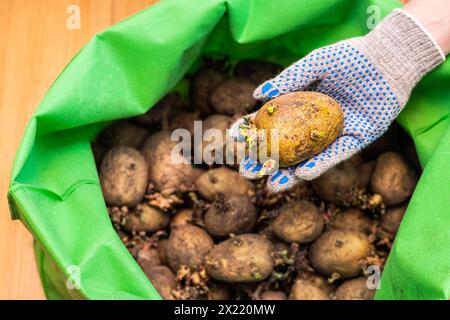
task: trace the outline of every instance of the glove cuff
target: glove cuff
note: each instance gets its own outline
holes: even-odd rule
[[[384,76],[398,95],[398,100],[402,105],[406,104],[412,89],[423,76],[440,64],[446,59],[441,49],[426,30],[422,27],[418,21],[403,10],[396,9],[377,25],[375,29],[365,36],[360,38],[355,38],[356,43],[354,45],[361,48],[370,60]]]

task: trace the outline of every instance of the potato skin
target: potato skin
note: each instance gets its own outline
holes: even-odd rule
[[[189,224],[178,226],[172,229],[167,246],[167,259],[169,265],[174,272],[177,272],[181,266],[186,266],[190,267],[199,266],[203,264],[206,254],[213,248],[214,244],[210,236],[202,228]]]
[[[391,206],[400,204],[409,198],[412,194],[418,180],[416,172],[414,170],[399,153],[393,152],[388,152],[379,156],[376,162],[374,171],[372,175],[371,184],[371,188],[373,192],[381,195],[385,204]]]
[[[179,94],[177,93],[170,93],[165,96],[143,115],[133,118],[133,121],[144,126],[159,126],[162,122],[170,117],[174,110],[183,108],[184,104]]]
[[[205,214],[204,219],[205,228],[209,234],[218,237],[228,236],[230,234],[240,234],[250,232],[255,226],[257,218],[257,214],[255,206],[252,203],[248,196],[242,195],[232,195],[223,197],[219,197],[207,211]]]
[[[401,206],[390,208],[388,208],[385,213],[381,218],[381,225],[382,229],[386,231],[392,235],[396,234],[406,211],[407,205],[403,205]]]
[[[328,170],[323,174],[311,182],[314,190],[321,199],[338,204],[341,204],[341,195],[347,193],[358,184],[358,171],[350,161],[345,161],[338,164],[334,167]]]
[[[146,139],[142,148],[142,152],[148,164],[148,177],[150,182],[154,183],[155,187],[161,191],[168,190],[180,190],[180,187],[191,188],[194,186],[195,179],[205,171],[195,167],[188,163],[181,163],[182,159],[182,155],[176,155],[177,159],[172,159],[172,149],[179,143],[176,141],[171,141],[171,135],[169,131],[159,131]]]
[[[370,233],[371,229],[373,225],[373,221],[361,210],[357,208],[349,208],[345,210],[336,214],[332,221],[333,228],[340,229],[344,229],[357,231],[363,233]]]
[[[145,203],[142,203],[137,206],[133,212],[126,217],[126,222],[124,226],[126,230],[139,232],[143,231],[148,232],[152,232],[163,229],[169,225],[170,219],[169,215]]]
[[[306,280],[301,279],[297,279],[292,288],[290,293],[289,300],[329,300],[328,295],[320,288],[316,286],[311,282]]]
[[[186,208],[182,209],[177,213],[173,217],[171,221],[171,228],[178,226],[187,224],[191,222],[193,218],[194,213],[192,209],[191,209]]]
[[[210,102],[210,97],[213,90],[226,79],[226,75],[224,73],[212,68],[203,68],[198,71],[191,80],[189,93],[190,101],[191,106],[196,110],[197,110],[204,116],[211,114],[213,110],[213,108]]]
[[[260,296],[260,300],[287,300],[287,295],[282,291],[264,291]]]
[[[272,254],[273,250],[273,246],[270,241],[256,234],[244,234],[228,239],[214,246],[214,247],[207,256],[205,260],[207,270],[209,275],[213,278],[222,281],[231,283],[242,282],[258,282],[263,280],[269,276],[273,269],[274,265]]]
[[[298,201],[294,202],[290,202],[282,206],[279,210],[279,214],[272,223],[271,227],[274,233],[281,239],[287,242],[307,243],[316,239],[322,231],[324,226],[324,220],[318,209],[313,203],[306,201]]]
[[[315,270],[326,276],[330,276],[334,273],[340,274],[343,279],[356,276],[361,273],[361,268],[360,261],[367,257],[371,249],[371,246],[366,235],[352,230],[345,230],[337,229],[324,232],[311,246],[309,252],[309,257],[311,264]]]
[[[141,202],[144,196],[148,183],[147,163],[140,152],[133,148],[120,146],[113,148],[107,152],[103,158],[100,170],[100,181],[105,201],[110,206],[133,206]]]
[[[115,123],[108,127],[100,133],[98,140],[101,144],[110,148],[118,146],[138,147],[149,133],[147,129],[140,126],[134,124],[129,121],[120,121]]]
[[[271,144],[271,130],[278,129],[279,151],[279,166],[285,167],[297,164],[318,154],[336,139],[341,133],[343,129],[344,119],[344,114],[339,104],[332,98],[324,94],[316,92],[291,92],[276,98],[268,102],[257,112],[253,122],[257,129],[265,129],[267,138],[267,147],[268,155],[272,155]]]
[[[169,127],[171,131],[178,129],[184,129],[188,130],[192,137],[193,139],[194,133],[194,122],[200,120],[200,118],[198,114],[194,112],[179,112],[178,114],[173,117],[169,124]]]
[[[358,171],[358,173],[357,186],[361,188],[365,188],[369,185],[372,174],[375,166],[375,162],[373,161],[367,161],[369,162],[364,162],[364,163],[357,167]]]
[[[256,88],[255,84],[250,80],[246,78],[237,77],[235,78],[231,78],[226,80],[213,90],[210,97],[210,101],[213,106],[215,111],[220,114],[231,115],[237,115],[235,114],[243,115],[247,113],[256,106],[257,102],[253,97],[253,92]]]
[[[236,194],[251,195],[253,192],[253,185],[246,179],[237,172],[226,167],[219,167],[219,168],[208,170],[198,177],[195,183],[201,196],[210,201],[213,201],[216,196],[221,193],[225,195]]]
[[[333,283],[328,282],[328,281],[329,280],[324,277],[317,274],[312,274],[306,273],[299,276],[299,279],[305,280],[310,282],[315,286],[322,290],[325,294],[329,295],[331,293],[336,290],[336,285]]]
[[[169,268],[165,266],[154,266],[149,268],[146,274],[151,283],[152,283],[163,299],[168,300],[174,300],[172,293],[176,288],[176,280],[175,276]]]
[[[254,60],[241,60],[236,64],[234,68],[234,72],[235,76],[240,77],[248,77],[258,85],[267,80],[274,77],[277,74],[281,72],[283,68],[280,65],[264,61]]]
[[[157,249],[159,256],[161,265],[168,265],[167,253],[168,239],[162,239],[158,241],[158,244]]]
[[[372,290],[367,287],[367,279],[364,277],[360,277],[345,281],[338,287],[335,293],[337,300],[372,300],[375,292],[375,290]]]
[[[230,296],[230,291],[228,285],[227,285],[223,283],[213,282],[215,283],[211,283],[209,290],[207,294],[207,300],[229,300]]]
[[[223,162],[225,154],[225,148],[227,141],[227,137],[226,130],[230,128],[233,123],[233,118],[225,115],[213,114],[205,119],[202,124],[202,130],[203,138],[206,131],[210,129],[215,129],[220,131],[222,140],[222,144],[220,145],[213,139],[212,141],[205,138],[197,142],[195,146],[200,153],[200,146],[202,147],[201,151],[203,155],[206,149],[209,155],[210,154],[214,156],[216,151],[221,152],[220,157],[219,155],[218,160]],[[203,161],[208,164],[212,164],[204,159]]]

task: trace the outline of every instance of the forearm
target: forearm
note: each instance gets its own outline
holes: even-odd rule
[[[450,0],[411,0],[402,9],[417,19],[421,24],[430,34],[439,47],[442,49],[445,55],[450,54],[450,16],[448,13],[450,9]]]

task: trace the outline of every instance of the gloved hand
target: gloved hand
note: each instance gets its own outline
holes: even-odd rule
[[[397,9],[388,16],[372,31],[364,37],[352,38],[314,51],[289,67],[276,77],[263,83],[254,92],[255,99],[268,100],[291,91],[310,90],[322,92],[332,97],[339,102],[344,112],[344,128],[341,136],[318,155],[294,167],[279,169],[268,177],[268,187],[273,191],[279,191],[291,188],[301,180],[312,180],[340,162],[349,158],[378,138],[385,132],[403,108],[409,98],[411,90],[424,75],[445,60],[444,54],[431,37],[419,24],[416,20],[403,11]],[[262,164],[246,156],[240,164],[240,173],[247,178],[254,179],[261,177]],[[243,138],[239,129],[245,121],[245,117],[235,122],[230,131],[231,136],[238,140]],[[246,116],[251,118],[254,114]]]

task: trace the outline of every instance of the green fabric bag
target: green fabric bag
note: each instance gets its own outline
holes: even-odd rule
[[[336,0],[165,0],[100,33],[86,45],[60,75],[35,112],[27,127],[13,166],[8,196],[12,217],[23,222],[36,239],[35,252],[45,291],[49,299],[161,299],[121,242],[111,225],[103,199],[90,144],[100,130],[113,120],[142,114],[176,85],[186,72],[196,67],[202,54],[220,58],[227,56],[233,61],[245,58],[258,58],[287,65],[318,47],[351,37],[367,33],[368,6],[379,7],[382,17],[401,4],[397,1],[375,0],[366,1]],[[411,201],[383,275],[377,297],[384,299],[445,299],[450,297],[450,92],[450,63],[447,62],[424,79],[417,87],[407,107],[397,120],[414,139],[424,171]]]

